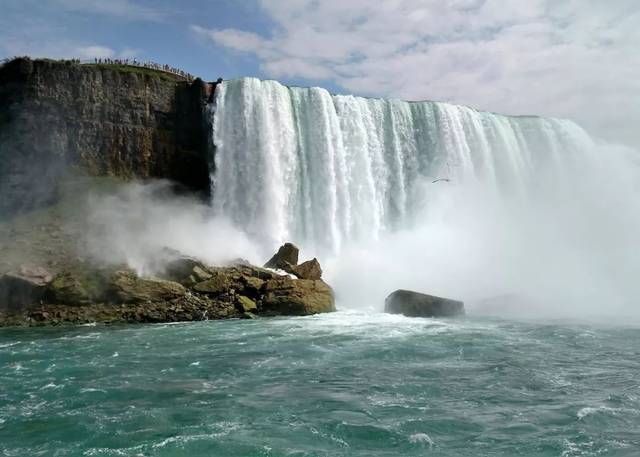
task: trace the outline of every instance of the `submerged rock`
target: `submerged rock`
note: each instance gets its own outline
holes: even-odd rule
[[[395,314],[402,314],[409,317],[447,317],[463,315],[465,311],[463,302],[407,290],[396,290],[385,299],[385,312]]]
[[[287,315],[306,315],[329,312],[335,311],[335,303],[332,289],[325,283],[320,280],[313,280],[282,278],[266,281],[263,290],[264,296],[262,300],[262,310],[270,314]]]

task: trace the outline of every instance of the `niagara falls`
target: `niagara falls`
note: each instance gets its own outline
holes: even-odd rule
[[[548,457],[639,456],[640,448],[640,168],[639,5],[625,0],[610,2],[459,0],[436,1],[224,0],[53,0],[42,2],[7,0],[0,8],[0,456],[260,457],[505,456]]]

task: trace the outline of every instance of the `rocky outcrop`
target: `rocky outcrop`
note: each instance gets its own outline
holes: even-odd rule
[[[327,284],[320,280],[312,280],[285,278],[278,278],[267,281],[263,288],[264,296],[262,302],[262,307],[268,314],[287,315],[305,315],[323,313],[335,311],[335,305],[333,293],[331,289]]]
[[[291,268],[293,266],[297,265],[299,254],[299,248],[291,243],[286,243],[280,247],[277,252],[264,266],[267,268],[280,269],[288,272]]]
[[[109,292],[113,298],[113,301],[121,303],[156,302],[168,301],[182,297],[188,292],[181,284],[171,281],[153,278],[142,278],[129,271],[117,271],[112,276],[110,282],[110,288]]]
[[[0,276],[0,311],[11,311],[18,310],[39,302],[44,296],[46,289],[46,285],[37,280],[17,274],[8,273]]]
[[[113,65],[82,65],[75,63],[19,58],[0,66],[0,215],[46,203],[56,198],[56,185],[68,172],[78,170],[92,176],[113,176],[124,179],[139,178],[167,178],[185,188],[207,197],[210,189],[208,142],[204,105],[206,98],[206,84],[198,79],[190,83],[179,77],[148,69]]]
[[[385,312],[395,314],[402,314],[409,317],[450,317],[464,314],[464,306],[463,302],[407,290],[396,290],[385,299]]]
[[[322,270],[318,261],[315,257],[314,259],[304,262],[302,264],[291,267],[291,272],[301,279],[319,280],[322,276]]]
[[[283,271],[293,275],[300,279],[320,280],[322,275],[322,270],[320,264],[316,258],[302,263],[298,265],[299,252],[299,248],[291,243],[286,243],[278,249],[276,254],[265,264],[265,268],[269,268]]]
[[[281,275],[271,270],[242,263],[213,267],[193,258],[181,257],[171,260],[157,277],[141,277],[131,270],[115,267],[110,268],[93,266],[85,263],[58,274],[46,283],[32,283],[26,279],[5,275],[0,280],[0,286],[6,281],[4,300],[11,296],[10,305],[0,309],[0,325],[37,325],[90,322],[170,322],[182,320],[198,320],[283,315],[307,315],[335,311],[333,292],[330,287],[321,280],[297,279]]]

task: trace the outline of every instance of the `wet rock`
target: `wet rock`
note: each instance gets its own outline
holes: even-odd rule
[[[299,265],[292,267],[292,273],[296,275],[298,278],[303,279],[317,280],[321,279],[322,274],[322,270],[318,261],[315,257],[314,259],[304,262]]]
[[[402,314],[409,317],[451,317],[465,314],[463,302],[407,290],[396,290],[385,299],[385,312],[395,314]]]
[[[275,279],[280,276],[276,273],[267,269],[250,265],[238,267],[238,273],[246,277],[252,277],[257,278],[262,280]]]
[[[255,302],[251,299],[247,297],[239,294],[236,298],[236,302],[238,310],[243,313],[252,313],[257,311],[257,306]]]
[[[196,291],[200,293],[213,294],[213,295],[220,294],[227,292],[230,290],[233,284],[232,278],[227,274],[221,271],[218,271],[212,274],[211,278],[196,284],[193,288]]]
[[[277,252],[264,266],[266,268],[281,269],[288,272],[294,266],[298,264],[299,248],[291,243],[286,243],[280,247]]]
[[[0,310],[7,311],[17,311],[39,302],[44,296],[46,289],[46,284],[36,278],[24,277],[18,274],[13,274],[10,273],[0,276]]]
[[[180,257],[170,261],[165,267],[164,271],[161,276],[162,278],[180,283],[184,285],[190,286],[196,283],[204,281],[208,279],[212,276],[208,271],[208,267],[203,263],[195,259],[188,257]]]
[[[53,276],[49,271],[42,267],[36,267],[28,266],[22,265],[24,266],[20,266],[18,273],[20,277],[28,279],[40,285],[45,285],[51,282],[53,278]]]
[[[280,278],[267,281],[263,288],[264,296],[262,300],[262,308],[267,314],[288,315],[307,315],[335,311],[335,303],[332,289],[327,284],[320,280],[290,279],[292,278]]]
[[[240,279],[244,285],[242,289],[242,293],[250,297],[258,297],[262,288],[264,284],[264,280],[254,277],[248,277],[244,276]]]
[[[110,291],[113,300],[123,303],[148,302],[158,302],[172,299],[184,296],[187,291],[182,285],[176,282],[166,280],[151,278],[141,278],[129,271],[117,271],[112,276],[110,282]]]
[[[66,272],[58,275],[54,278],[49,287],[48,296],[54,302],[75,305],[79,305],[89,303],[92,301],[92,296],[79,277],[69,272]]]

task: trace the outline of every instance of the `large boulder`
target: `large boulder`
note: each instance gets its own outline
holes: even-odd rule
[[[402,314],[409,317],[447,317],[463,315],[465,311],[463,302],[407,290],[396,290],[385,299],[385,312],[395,314]]]
[[[198,283],[192,288],[197,292],[206,294],[217,295],[228,292],[233,286],[233,276],[226,271],[215,271],[210,278],[204,281]]]
[[[56,303],[61,303],[75,305],[87,304],[91,302],[94,297],[85,283],[79,276],[70,272],[65,272],[56,276],[50,284],[48,294],[50,300]]]
[[[151,278],[141,278],[129,271],[117,271],[112,276],[110,280],[110,291],[112,296],[112,300],[122,303],[153,302],[168,301],[177,298],[185,296],[187,291],[182,285],[176,282],[166,280]]]
[[[306,315],[329,312],[335,311],[335,303],[332,289],[325,283],[320,280],[316,280],[294,279],[283,277],[266,281],[263,288],[262,311],[268,314],[287,315]]]
[[[22,270],[18,273],[8,273],[0,276],[0,311],[18,311],[24,308],[37,303],[44,298],[46,290],[47,284],[51,280],[51,276],[47,273],[39,274],[31,274]]]
[[[303,279],[317,280],[321,279],[322,274],[322,270],[320,265],[317,259],[313,257],[313,259],[302,263],[291,268],[293,274],[295,274],[298,278]]]
[[[264,266],[266,268],[281,269],[285,271],[290,272],[289,270],[298,263],[299,251],[298,247],[290,243],[286,243],[281,246],[277,252]]]
[[[212,274],[208,271],[209,269],[206,265],[198,260],[188,257],[178,257],[167,263],[161,276],[162,278],[176,282],[186,286],[191,286],[196,283],[204,281],[211,278]]]

